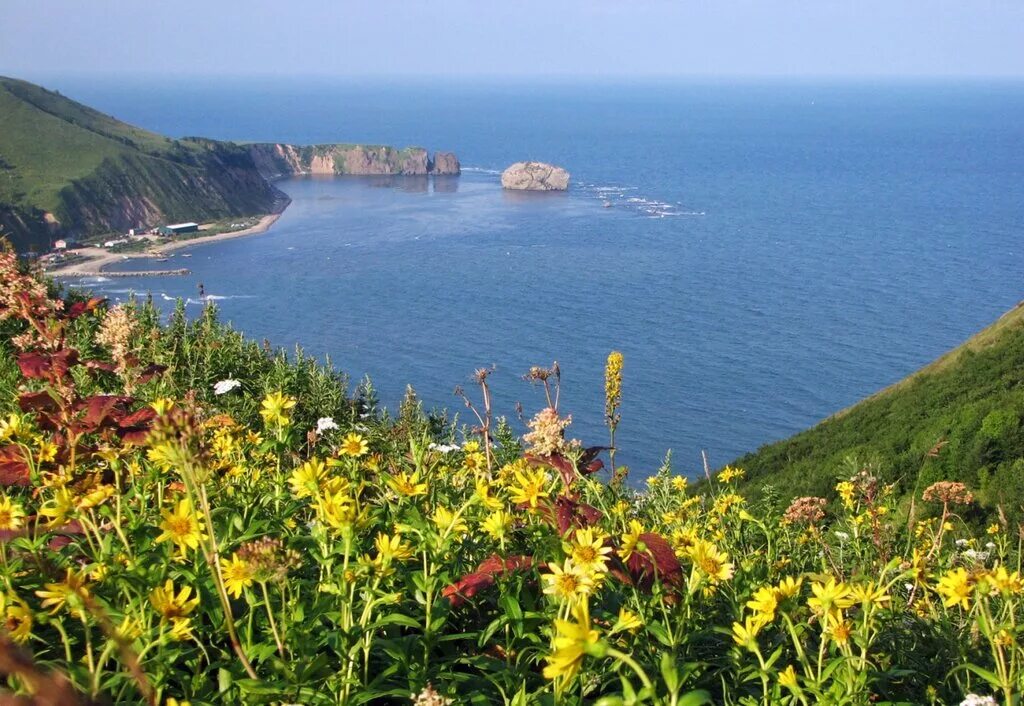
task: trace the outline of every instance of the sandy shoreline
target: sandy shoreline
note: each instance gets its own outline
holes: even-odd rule
[[[47,275],[57,277],[80,277],[100,275],[104,268],[127,259],[150,258],[193,246],[264,233],[282,216],[283,211],[263,216],[254,226],[241,230],[221,233],[184,240],[174,241],[155,246],[144,252],[120,253],[112,253],[103,248],[97,247],[84,248],[76,252],[88,258],[86,261],[45,271]],[[165,271],[147,271],[146,275],[163,274],[182,274],[181,269],[169,269]]]

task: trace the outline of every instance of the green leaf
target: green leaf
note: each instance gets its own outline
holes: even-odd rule
[[[696,690],[687,693],[678,699],[677,706],[704,706],[713,703],[710,693],[704,690]]]

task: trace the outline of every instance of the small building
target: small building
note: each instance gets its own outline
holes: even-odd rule
[[[197,232],[199,229],[199,224],[192,222],[187,223],[171,224],[159,227],[158,232],[160,235],[169,236],[187,233]]]
[[[60,239],[54,242],[53,246],[54,250],[66,250],[68,245],[66,240]]]

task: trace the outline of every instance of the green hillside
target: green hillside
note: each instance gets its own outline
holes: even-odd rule
[[[911,494],[920,500],[920,491],[938,480],[964,481],[975,492],[983,506],[993,510],[1000,505],[1008,515],[1024,515],[1024,304],[1020,305],[960,346],[900,382],[831,417],[811,429],[737,459],[734,464],[747,470],[743,488],[749,495],[762,496],[765,484],[773,486],[783,499],[804,495],[832,497],[837,480],[846,478],[867,463],[884,482],[895,483],[908,502]]]
[[[284,197],[260,175],[246,149],[233,144],[206,140],[173,140],[129,125],[41,87],[19,80],[0,77],[0,223],[19,249],[43,246],[57,234],[81,235],[148,225],[165,220],[202,220],[270,212]]]

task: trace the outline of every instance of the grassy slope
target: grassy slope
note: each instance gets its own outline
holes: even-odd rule
[[[0,113],[3,117],[3,128],[0,132],[0,157],[11,169],[0,181],[0,200],[51,211],[59,207],[59,192],[73,181],[90,175],[107,159],[113,159],[139,152],[156,156],[166,154],[174,144],[171,140],[126,124],[33,84],[9,78],[0,78]]]
[[[114,232],[168,220],[214,220],[219,218],[259,215],[278,208],[284,196],[260,175],[247,150],[232,143],[198,139],[175,140],[132,126],[41,87],[23,81],[0,77],[0,223],[18,250],[44,248],[57,235],[78,235]],[[48,225],[45,213],[53,215],[58,225]]]
[[[848,476],[863,463],[872,463],[877,476],[898,484],[903,494],[916,496],[931,483],[942,479],[961,480],[977,491],[982,502],[990,507],[1000,504],[1010,514],[1021,515],[1024,502],[1024,370],[1024,305],[1019,305],[988,328],[916,373],[801,433],[737,459],[736,464],[748,470],[743,489],[753,495],[760,495],[765,484],[772,484],[786,499],[795,495],[831,495],[837,479]]]

